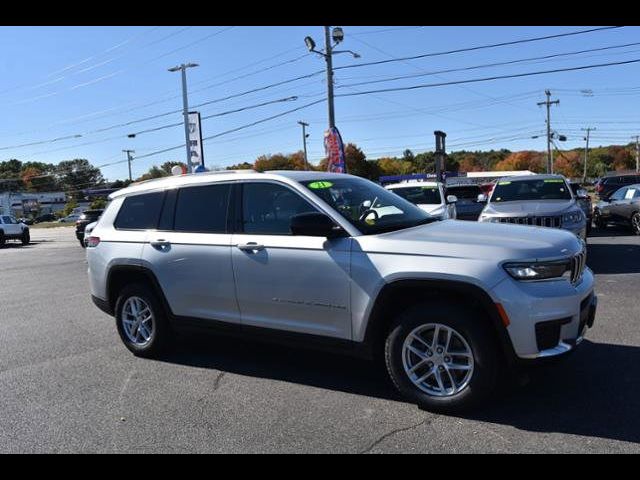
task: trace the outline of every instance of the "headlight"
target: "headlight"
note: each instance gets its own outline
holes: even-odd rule
[[[515,279],[520,280],[540,280],[556,278],[560,278],[571,269],[569,260],[550,262],[514,263],[508,263],[504,265],[505,270]]]
[[[575,211],[564,214],[562,218],[563,224],[566,223],[578,223],[583,220],[583,215],[581,210],[577,210],[579,211]]]

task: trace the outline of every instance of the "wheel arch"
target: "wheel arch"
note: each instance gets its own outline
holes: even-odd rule
[[[481,321],[486,322],[500,347],[502,355],[509,364],[515,363],[516,356],[510,339],[497,306],[488,293],[479,286],[462,281],[437,279],[401,279],[385,284],[380,290],[371,309],[364,336],[364,343],[370,355],[375,356],[379,349],[395,317],[404,310],[417,303],[432,300],[440,302],[453,302],[463,306],[477,309],[482,312]]]
[[[119,291],[127,285],[135,283],[142,283],[150,286],[158,296],[166,312],[169,316],[173,316],[171,309],[160,285],[154,273],[149,269],[145,267],[136,265],[115,265],[110,268],[107,274],[106,289],[107,301],[110,308],[114,311]]]

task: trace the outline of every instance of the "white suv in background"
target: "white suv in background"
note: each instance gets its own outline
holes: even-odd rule
[[[445,191],[443,185],[438,182],[420,182],[414,181],[409,182],[386,185],[385,188],[399,195],[403,198],[409,201],[439,220],[456,219],[456,206],[457,198],[450,194],[445,200]]]
[[[0,215],[0,248],[5,246],[7,240],[19,240],[22,245],[28,245],[30,242],[30,232],[28,226],[16,220],[13,216],[7,215]]]
[[[595,318],[596,302],[592,273],[585,265],[585,246],[574,234],[546,228],[533,237],[529,227],[475,222],[439,222],[410,202],[372,182],[352,175],[294,171],[257,173],[242,171],[194,174],[138,183],[111,195],[111,202],[86,241],[90,284],[94,304],[115,317],[117,329],[126,347],[138,356],[159,356],[174,338],[173,330],[197,328],[277,340],[300,345],[322,346],[364,356],[383,358],[391,380],[406,398],[433,410],[459,410],[486,398],[495,388],[502,368],[512,368],[524,362],[564,354],[578,345]]]

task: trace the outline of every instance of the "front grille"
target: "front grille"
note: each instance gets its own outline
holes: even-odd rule
[[[586,249],[583,249],[581,252],[572,257],[571,262],[571,273],[570,280],[572,284],[577,284],[582,277],[586,264]]]
[[[498,217],[500,223],[508,223],[521,225],[538,226],[545,227],[560,228],[562,224],[562,216],[529,216],[525,217]]]

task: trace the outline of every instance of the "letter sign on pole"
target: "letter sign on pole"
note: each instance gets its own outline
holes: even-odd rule
[[[201,127],[200,114],[199,112],[189,112],[188,118],[189,120],[189,144],[191,160],[192,165],[204,167],[204,162]]]

